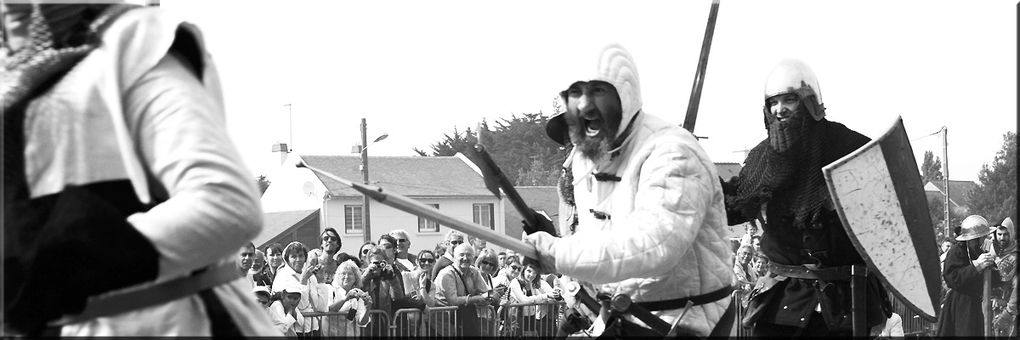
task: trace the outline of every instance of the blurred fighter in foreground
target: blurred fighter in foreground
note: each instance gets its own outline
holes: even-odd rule
[[[568,88],[560,93],[567,111],[550,118],[546,131],[553,140],[563,145],[573,144],[574,148],[564,165],[567,178],[565,193],[573,195],[577,217],[576,232],[569,237],[557,238],[545,232],[537,232],[525,238],[537,248],[542,271],[567,275],[594,284],[599,295],[630,297],[636,307],[652,313],[662,327],[647,324],[630,312],[610,314],[603,336],[664,336],[689,301],[693,304],[677,327],[680,334],[703,336],[728,335],[729,327],[717,334],[713,330],[721,320],[733,319],[724,315],[730,305],[732,253],[724,231],[726,220],[722,194],[715,167],[692,134],[677,126],[642,111],[638,74],[631,55],[620,46],[610,45],[603,50],[591,73],[570,80]]]
[[[43,4],[20,2],[3,6],[3,45],[0,54],[0,99],[3,122],[4,256],[4,326],[6,335],[125,336],[242,336],[279,335],[263,310],[251,297],[251,285],[237,273],[236,252],[260,232],[262,224],[257,192],[225,130],[224,112],[217,73],[196,27],[171,17],[158,8],[108,4]]]

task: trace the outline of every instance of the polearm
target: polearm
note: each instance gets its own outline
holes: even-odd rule
[[[982,302],[981,300],[983,316],[982,314],[984,338],[991,339],[994,335],[992,326],[993,322],[991,300],[991,282],[992,284],[991,268],[985,268],[983,271],[983,281]]]
[[[306,168],[318,174],[335,180],[344,185],[349,186],[363,194],[381,203],[414,215],[435,220],[443,225],[500,246],[514,251],[526,257],[533,259],[538,259],[536,250],[532,245],[496,232],[488,228],[447,215],[434,208],[398,194],[384,192],[382,188],[370,185],[362,184],[347,180],[302,162],[296,166]]]
[[[693,134],[697,117],[707,64],[713,36],[720,0],[713,0],[710,10],[709,16],[698,63],[691,95],[689,100],[688,109],[682,127]]]
[[[494,194],[497,198],[501,198],[500,189],[502,189],[506,197],[518,212],[525,220],[528,225],[533,226],[539,226],[535,216],[531,212],[530,208],[523,199],[513,185],[490,156],[485,147],[481,144],[476,144],[473,148],[469,158],[478,166],[482,173],[483,180],[488,190]]]

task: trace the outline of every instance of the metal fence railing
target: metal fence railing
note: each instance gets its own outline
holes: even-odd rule
[[[501,306],[497,325],[494,326],[498,331],[495,335],[504,338],[531,337],[552,337],[556,335],[558,328],[564,317],[566,304],[562,302],[555,302],[551,303],[531,304],[511,304]]]
[[[912,310],[905,304],[894,296],[893,292],[889,292],[889,298],[892,303],[893,312],[900,315],[902,322],[904,337],[926,337],[935,335],[937,331],[937,323],[926,319]]]

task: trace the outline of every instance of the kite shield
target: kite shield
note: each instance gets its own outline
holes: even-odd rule
[[[896,296],[929,320],[935,321],[941,287],[938,250],[921,178],[900,116],[892,127],[879,138],[868,143],[852,153],[824,167],[823,172],[836,209],[852,242],[869,266]]]

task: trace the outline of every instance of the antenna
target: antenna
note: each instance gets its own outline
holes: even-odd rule
[[[293,134],[292,109],[292,104],[290,103],[282,105],[287,107],[288,111],[288,127],[289,131],[288,140],[288,152],[293,152],[293,140],[292,142]]]

